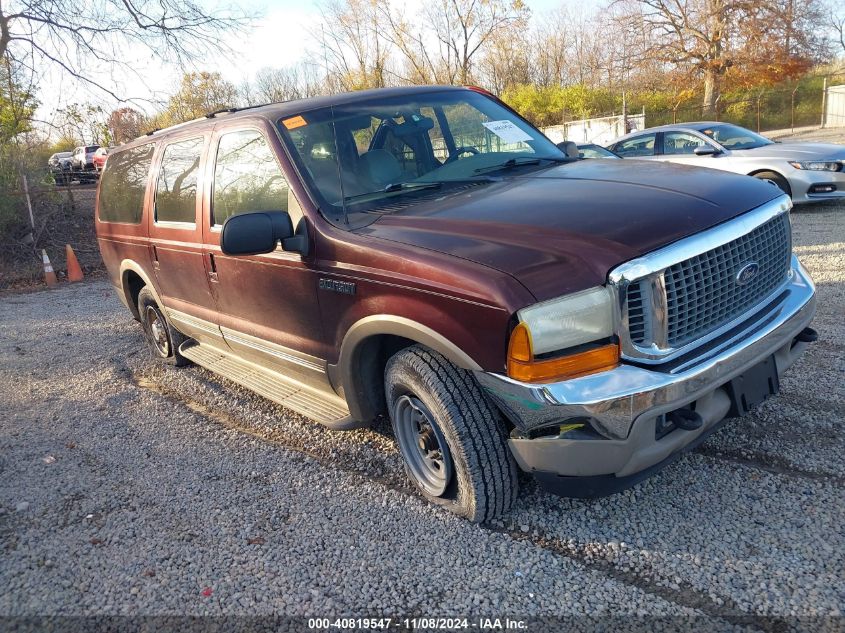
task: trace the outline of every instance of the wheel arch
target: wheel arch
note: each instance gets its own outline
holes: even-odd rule
[[[791,197],[792,191],[792,187],[786,175],[776,168],[758,168],[748,173],[747,175],[752,177],[756,177],[761,174],[771,173],[782,178],[786,185],[789,189],[789,194]]]
[[[469,370],[481,370],[481,366],[457,345],[438,332],[427,326],[408,318],[391,315],[373,315],[357,321],[347,332],[342,341],[338,365],[330,370],[330,378],[336,387],[342,386],[343,392],[353,418],[364,421],[370,421],[385,410],[383,373],[388,359],[401,349],[419,344],[439,353],[456,366]]]
[[[147,274],[139,264],[133,260],[126,259],[121,262],[120,267],[120,278],[124,301],[136,320],[140,320],[137,304],[138,295],[143,287],[149,288],[159,306],[164,310],[164,305],[159,296],[156,289]]]

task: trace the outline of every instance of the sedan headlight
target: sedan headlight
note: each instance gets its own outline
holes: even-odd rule
[[[547,382],[564,379],[608,369],[618,364],[619,350],[617,343],[608,344],[600,343],[573,353],[567,350],[606,339],[613,335],[613,295],[608,288],[599,287],[534,305],[517,312],[519,322],[512,332],[508,352],[508,375],[512,378],[527,382]]]
[[[813,171],[826,171],[835,172],[840,170],[840,163],[836,161],[798,161],[794,162],[790,162],[790,165],[797,169]]]

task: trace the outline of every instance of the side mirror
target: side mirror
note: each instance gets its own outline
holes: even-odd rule
[[[714,147],[708,144],[707,144],[696,147],[694,150],[694,154],[698,156],[714,156],[722,153]]]
[[[283,247],[287,250],[299,250],[301,236],[294,237],[294,232],[289,214],[282,211],[261,212],[247,213],[231,216],[223,224],[220,243],[222,252],[227,255],[251,255],[269,253],[276,249],[278,242],[282,241]]]

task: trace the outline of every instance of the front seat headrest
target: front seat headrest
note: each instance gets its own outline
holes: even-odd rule
[[[576,144],[571,141],[563,141],[559,143],[558,142],[557,147],[563,151],[568,157],[573,158],[579,158],[580,154]]]
[[[402,174],[402,169],[397,159],[389,152],[382,149],[374,149],[363,154],[360,158],[366,173],[375,184],[380,185],[386,185],[394,183],[398,181]]]

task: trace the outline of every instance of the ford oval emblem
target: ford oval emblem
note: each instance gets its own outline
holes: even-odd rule
[[[748,283],[756,277],[759,271],[759,264],[756,262],[750,262],[741,267],[735,277],[736,285],[744,285]]]

